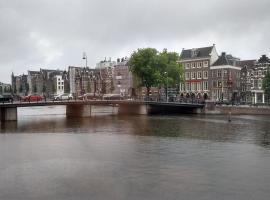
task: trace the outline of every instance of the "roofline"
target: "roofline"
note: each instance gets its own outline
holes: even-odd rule
[[[210,70],[215,69],[226,69],[224,68],[228,69],[226,68],[232,69],[241,70],[241,67],[238,67],[230,65],[221,65],[219,66],[210,66]]]
[[[183,62],[194,61],[205,59],[210,59],[211,57],[212,56],[208,56],[206,57],[199,57],[192,59],[191,58],[185,59],[180,59],[179,62]]]

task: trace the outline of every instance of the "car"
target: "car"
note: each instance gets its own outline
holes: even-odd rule
[[[22,98],[23,101],[27,102],[28,100],[28,102],[33,101],[42,101],[43,99],[44,98],[40,95],[39,95],[33,94],[35,95],[30,95],[23,97]]]
[[[58,101],[61,100],[72,100],[73,98],[72,94],[64,93],[65,94],[61,94],[54,96],[54,100]]]
[[[87,93],[78,97],[79,100],[96,100],[101,98],[94,93]]]
[[[0,102],[4,103],[7,102],[13,102],[14,99],[12,95],[0,95]]]

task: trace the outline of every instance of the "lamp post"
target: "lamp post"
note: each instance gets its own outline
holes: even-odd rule
[[[87,66],[87,57],[86,52],[83,52],[83,58],[82,59],[86,60],[86,68]]]
[[[168,73],[166,72],[163,73],[166,75],[166,102],[168,102]]]

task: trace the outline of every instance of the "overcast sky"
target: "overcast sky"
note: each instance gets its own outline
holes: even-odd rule
[[[10,82],[10,75],[12,71],[16,74],[27,73],[27,69],[37,70],[41,68],[56,69],[65,69],[69,66],[83,66],[82,52],[87,52],[89,66],[94,67],[96,63],[106,57],[114,59],[130,55],[136,48],[154,47],[160,50],[166,48],[171,51],[181,52],[182,48],[192,48],[216,44],[218,53],[225,51],[243,59],[257,59],[262,54],[269,55],[270,37],[270,0],[265,0],[133,0],[0,0],[0,82]]]

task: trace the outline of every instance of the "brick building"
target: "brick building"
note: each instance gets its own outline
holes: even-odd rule
[[[208,97],[210,94],[210,82],[209,80],[210,66],[217,61],[218,57],[218,56],[215,45],[212,46],[199,48],[189,49],[183,49],[180,56],[180,60],[179,62],[183,65],[185,73],[184,74],[185,80],[184,84],[181,84],[180,89],[180,93],[184,95],[195,96],[193,97],[198,96],[198,97],[203,96]]]
[[[210,97],[212,100],[221,101],[240,101],[240,94],[241,84],[240,86],[241,81],[240,77],[241,71],[241,67],[236,66],[239,59],[235,58],[234,57],[223,52],[222,54],[215,63],[214,62],[212,66],[210,66],[210,73],[209,77],[210,85]]]

